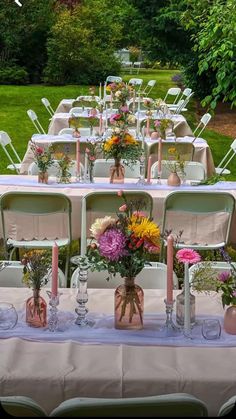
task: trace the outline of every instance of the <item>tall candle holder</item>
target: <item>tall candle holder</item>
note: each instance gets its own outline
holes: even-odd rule
[[[88,273],[89,266],[88,259],[86,256],[78,256],[76,260],[76,262],[78,265],[78,275],[77,282],[78,290],[77,294],[76,299],[78,306],[75,310],[77,317],[75,321],[76,324],[81,327],[88,326],[93,326],[94,322],[93,321],[88,319],[87,316],[88,310],[86,306],[88,299],[87,285]],[[75,257],[74,259],[73,258],[75,264]]]
[[[47,293],[49,297],[49,305],[50,307],[49,312],[48,327],[49,331],[53,332],[57,330],[58,326],[58,311],[57,307],[59,304],[59,298],[62,293],[58,293],[57,295],[53,295],[51,291],[47,291]]]
[[[162,328],[161,327],[161,331],[164,336],[171,337],[178,336],[180,333],[181,335],[181,329],[176,326],[172,318],[174,302],[176,302],[174,300],[170,302],[165,299],[164,302],[165,302],[166,310],[166,321]]]

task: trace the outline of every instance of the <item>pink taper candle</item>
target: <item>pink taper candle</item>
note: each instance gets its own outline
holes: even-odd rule
[[[147,117],[146,125],[146,129],[147,137],[150,137],[150,119],[151,118]]]
[[[76,155],[77,169],[77,173],[79,176],[80,172],[80,141],[81,140],[77,139],[76,146]]]
[[[147,175],[147,183],[150,183],[151,179],[151,164],[152,158],[150,155],[148,159]]]
[[[103,117],[102,113],[100,113],[99,122],[99,135],[102,135],[103,123]]]
[[[158,173],[160,176],[162,169],[162,141],[161,137],[159,137],[158,146]]]
[[[52,248],[52,283],[51,288],[52,296],[57,296],[58,290],[58,246],[55,242]]]
[[[173,247],[174,239],[172,235],[169,235],[167,238],[167,303],[172,303],[173,301]]]

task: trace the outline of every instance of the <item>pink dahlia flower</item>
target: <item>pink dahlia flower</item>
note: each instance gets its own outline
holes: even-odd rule
[[[103,235],[100,236],[98,241],[100,254],[109,260],[113,261],[117,261],[118,260],[123,256],[127,255],[128,253],[126,249],[125,250],[126,242],[126,237],[121,231],[114,228],[111,228],[106,230]]]
[[[231,275],[230,271],[225,271],[221,272],[218,276],[218,280],[222,282],[226,282],[230,277]]]
[[[176,254],[176,258],[177,258],[179,262],[186,263],[192,263],[190,264],[196,263],[201,261],[201,257],[197,251],[187,248],[184,249],[180,249]]]

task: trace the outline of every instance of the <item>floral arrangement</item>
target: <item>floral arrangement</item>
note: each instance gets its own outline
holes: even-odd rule
[[[113,82],[115,83],[110,83],[110,84],[106,86],[106,90],[108,90],[111,94],[111,96],[115,98],[121,105],[125,105],[127,102],[132,96],[134,92],[134,88],[132,86],[128,86],[123,82],[117,83]]]
[[[90,181],[94,180],[93,179],[93,173],[94,163],[97,157],[97,154],[100,152],[101,144],[93,140],[88,141],[87,139],[85,153],[87,154],[88,160],[88,169]]]
[[[168,150],[168,155],[166,156],[166,160],[167,166],[170,171],[171,172],[185,174],[184,170],[185,168],[186,161],[185,160],[181,158],[181,156],[175,147],[170,147]]]
[[[36,290],[40,290],[42,286],[46,285],[49,279],[51,272],[51,267],[52,263],[47,251],[43,250],[32,250],[25,253],[21,262],[24,265],[23,270],[23,283],[29,287]]]
[[[70,183],[71,174],[70,169],[71,168],[73,164],[73,160],[67,155],[69,154],[57,153],[56,152],[55,157],[56,159],[60,169],[60,172],[58,178],[59,178],[58,182],[61,183]]]
[[[153,112],[154,107],[154,103],[153,99],[150,99],[148,98],[143,100],[143,106],[147,109],[146,114],[147,116],[151,117]]]
[[[128,201],[124,193],[121,191],[117,194],[123,198],[124,204],[120,206],[119,211],[117,214],[117,219],[107,216],[97,219],[92,225],[90,229],[92,237],[92,241],[88,249],[88,256],[92,270],[107,270],[112,276],[119,272],[122,277],[135,277],[144,267],[146,261],[150,253],[159,253],[160,247],[160,231],[158,225],[142,211],[146,206],[143,200],[136,200]]]
[[[79,127],[81,127],[80,121],[79,117],[73,114],[71,115],[73,116],[69,117],[68,121],[70,129],[71,127],[73,128],[77,131]]]
[[[37,164],[39,171],[45,173],[49,167],[53,165],[54,160],[53,159],[53,147],[50,145],[46,147],[37,146],[34,142],[30,141],[30,148],[33,153],[34,159]]]
[[[229,265],[229,270],[223,271],[218,274],[217,273],[212,266],[210,262],[205,262],[199,266],[197,270],[194,272],[192,284],[193,288],[197,291],[200,292],[204,291],[205,292],[213,291],[220,292],[222,301],[223,308],[227,305],[236,305],[236,268],[232,262],[232,260],[228,253],[222,248],[220,252],[224,259]]]

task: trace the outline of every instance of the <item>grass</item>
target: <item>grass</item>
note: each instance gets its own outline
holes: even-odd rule
[[[58,87],[39,85],[32,85],[28,86],[0,86],[0,130],[6,131],[11,138],[16,149],[22,158],[27,148],[27,144],[31,137],[36,131],[32,123],[25,112],[29,109],[33,109],[36,113],[40,121],[46,132],[49,124],[49,115],[46,109],[41,102],[41,97],[47,97],[55,110],[62,98],[75,98],[79,95],[88,94],[88,86],[71,85]],[[131,73],[128,71],[122,73],[123,80],[127,81],[131,78],[142,78],[145,86],[150,79],[155,79],[157,82],[150,95],[155,98],[164,97],[166,92],[169,87],[174,86],[171,77],[179,71],[177,70],[163,70],[141,69],[139,73]],[[206,128],[203,136],[208,142],[211,148],[215,165],[217,165],[228,150],[231,142],[232,138],[220,134]],[[191,100],[188,112],[184,114],[192,128],[198,123],[196,113],[197,105],[195,101]],[[9,173],[14,173],[5,168],[9,163],[7,158],[1,149],[0,174]],[[236,180],[236,166],[232,161],[228,168],[231,170],[231,175],[227,176],[227,180]],[[202,108],[202,114],[206,112]]]

